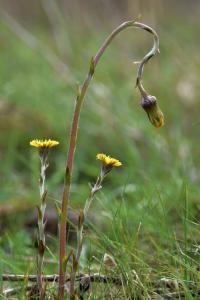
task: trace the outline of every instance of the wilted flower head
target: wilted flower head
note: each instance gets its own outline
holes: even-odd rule
[[[152,96],[147,94],[143,94],[142,97],[141,101],[141,105],[146,112],[150,121],[154,126],[158,128],[163,126],[164,124],[164,116],[162,112],[157,103],[157,100],[155,96]]]
[[[53,147],[58,145],[60,143],[57,141],[49,139],[47,140],[48,139],[42,140],[36,139],[31,141],[30,140],[30,145],[34,147],[38,148],[40,157],[44,160],[46,160],[48,155],[49,149]]]

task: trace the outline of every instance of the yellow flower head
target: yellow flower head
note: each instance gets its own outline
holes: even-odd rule
[[[108,167],[119,167],[123,164],[118,160],[116,159],[101,153],[102,154],[97,154],[96,158],[101,161],[102,161],[103,164]]]
[[[52,147],[56,146],[60,143],[59,142],[54,140],[48,139],[50,140],[44,139],[46,140],[42,140],[34,139],[36,140],[32,140],[30,143],[30,145],[40,149],[43,148],[48,148],[48,149]]]

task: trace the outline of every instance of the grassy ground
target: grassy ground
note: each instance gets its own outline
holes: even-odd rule
[[[117,39],[106,53],[99,66],[86,98],[80,122],[79,137],[76,155],[71,198],[71,207],[81,208],[89,192],[88,183],[94,182],[99,170],[99,164],[95,158],[97,152],[104,152],[120,159],[123,163],[121,170],[113,170],[105,181],[103,189],[93,203],[81,263],[81,272],[107,272],[102,265],[102,260],[105,253],[112,255],[118,264],[114,274],[121,274],[123,281],[123,287],[115,287],[111,284],[93,284],[91,291],[91,299],[154,299],[176,299],[175,295],[170,298],[169,292],[177,293],[177,299],[199,299],[197,295],[199,284],[199,191],[199,100],[199,28],[191,23],[184,27],[181,19],[167,26],[163,23],[157,28],[161,41],[161,55],[151,61],[145,71],[145,84],[149,92],[157,97],[165,115],[166,123],[160,131],[151,126],[139,104],[139,94],[134,88],[136,67],[132,62],[141,58],[152,44],[148,34],[129,31]],[[49,32],[35,28],[33,33],[43,44],[38,51],[31,49],[1,21],[0,94],[0,127],[1,187],[0,200],[1,210],[6,207],[6,212],[2,217],[0,245],[0,269],[2,273],[22,274],[35,273],[35,250],[32,244],[32,237],[24,226],[27,215],[26,206],[30,204],[29,213],[39,201],[37,184],[38,176],[38,160],[36,152],[29,147],[29,141],[34,138],[53,138],[60,141],[60,146],[51,153],[47,184],[49,189],[49,206],[61,200],[61,195],[68,136],[76,92],[76,81],[81,82],[85,76],[91,56],[95,53],[108,31],[101,32],[93,30],[76,34],[75,28],[70,30],[62,46],[65,50],[63,56],[56,47]],[[51,235],[47,257],[49,261],[45,266],[45,274],[57,273],[57,237]],[[52,53],[57,53],[66,63],[68,70],[64,66],[64,73]],[[157,298],[160,292],[166,297]],[[24,299],[21,292],[18,299]]]

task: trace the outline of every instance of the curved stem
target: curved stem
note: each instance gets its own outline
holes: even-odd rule
[[[146,92],[141,83],[144,66],[147,61],[154,55],[155,55],[158,50],[159,43],[158,36],[154,30],[150,27],[142,23],[137,22],[133,21],[128,21],[123,23],[113,30],[109,36],[105,40],[92,60],[90,66],[89,71],[83,83],[79,88],[78,94],[76,100],[71,128],[69,146],[67,158],[66,168],[65,175],[65,180],[62,199],[62,208],[60,226],[60,240],[59,263],[59,292],[58,292],[60,299],[63,299],[64,294],[65,272],[63,268],[63,264],[65,256],[66,240],[66,235],[67,213],[69,198],[71,183],[71,178],[77,137],[79,119],[82,106],[85,96],[87,90],[95,71],[95,69],[101,57],[109,45],[115,37],[119,33],[127,28],[132,27],[144,29],[152,34],[154,38],[154,43],[153,47],[150,52],[147,53],[140,63],[138,69],[136,85],[139,89],[141,93],[146,93]]]
[[[145,90],[142,84],[142,77],[144,69],[144,65],[158,52],[159,54],[159,38],[155,30],[154,30],[150,27],[144,24],[137,22],[135,22],[135,27],[144,29],[145,30],[149,32],[153,35],[154,43],[152,49],[144,56],[142,60],[139,64],[138,68],[136,81],[136,85],[139,89],[142,95],[144,96],[148,94]]]

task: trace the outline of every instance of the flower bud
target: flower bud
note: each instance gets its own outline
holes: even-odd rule
[[[162,127],[164,124],[164,116],[162,112],[157,103],[157,100],[155,96],[147,95],[148,94],[144,95],[143,94],[141,101],[141,105],[146,112],[151,123],[157,128]]]

